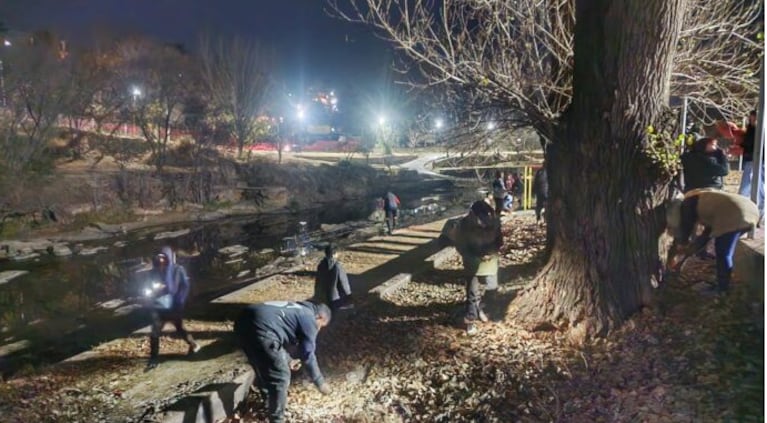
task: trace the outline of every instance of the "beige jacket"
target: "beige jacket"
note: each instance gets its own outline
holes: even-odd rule
[[[759,219],[759,211],[756,205],[750,199],[735,193],[730,193],[715,189],[696,189],[686,193],[685,198],[698,196],[697,214],[699,223],[711,229],[711,237],[717,237],[727,233],[739,231],[750,231],[755,227]]]

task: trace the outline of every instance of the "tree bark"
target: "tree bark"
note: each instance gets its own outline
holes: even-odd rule
[[[548,216],[552,225],[551,253],[547,263],[531,286],[517,298],[511,311],[529,327],[552,325],[568,329],[575,343],[593,336],[604,336],[631,314],[649,303],[652,289],[651,280],[659,276],[660,266],[658,239],[664,228],[662,218],[668,183],[652,168],[644,150],[646,139],[645,128],[656,120],[667,105],[669,77],[686,0],[576,0],[574,83],[572,103],[559,122],[558,137],[549,147],[547,162],[550,194]]]

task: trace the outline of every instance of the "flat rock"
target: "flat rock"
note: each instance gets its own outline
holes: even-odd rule
[[[198,220],[203,221],[212,221],[216,220],[221,219],[227,216],[225,213],[218,211],[214,211],[210,212],[204,213],[198,215]]]
[[[350,228],[349,227],[349,225],[345,224],[321,224],[320,227],[321,231],[326,232],[333,232],[342,230]]]
[[[94,255],[104,251],[108,251],[108,248],[103,246],[99,246],[97,247],[87,248],[81,249],[78,253],[79,255],[86,256]]]
[[[20,270],[11,270],[7,271],[4,271],[0,272],[0,285],[4,284],[16,278],[25,274],[29,273],[28,271]]]
[[[106,309],[116,309],[126,303],[125,300],[119,299],[114,299],[110,300],[95,304],[99,307]]]
[[[192,231],[188,228],[184,229],[183,229],[175,231],[161,232],[155,235],[153,239],[156,240],[175,238],[189,234]]]
[[[228,256],[232,258],[245,254],[249,251],[248,247],[242,245],[236,244],[219,249],[217,253]]]
[[[41,255],[37,253],[27,253],[25,254],[21,254],[11,257],[13,261],[24,261],[33,259],[37,258]]]

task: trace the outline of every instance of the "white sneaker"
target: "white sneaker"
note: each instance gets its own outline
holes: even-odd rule
[[[471,323],[466,325],[466,331],[467,335],[472,336],[477,334],[478,332],[478,330],[475,324]]]

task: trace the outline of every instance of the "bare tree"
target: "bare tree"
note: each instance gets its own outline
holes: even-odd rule
[[[757,2],[723,1],[719,6],[697,0],[506,0],[448,0],[440,1],[350,0],[341,5],[331,0],[333,12],[343,18],[372,25],[404,55],[402,72],[418,71],[420,78],[410,82],[417,87],[440,86],[472,109],[477,106],[505,111],[504,115],[532,127],[548,142],[546,162],[550,187],[549,224],[551,255],[534,283],[512,305],[517,317],[531,327],[556,325],[568,329],[575,340],[608,333],[632,313],[650,302],[651,282],[662,268],[658,239],[663,230],[662,212],[670,181],[677,169],[677,160],[672,151],[675,120],[667,106],[672,93],[691,95],[727,111],[755,99],[751,57],[761,56],[761,48],[750,33],[759,11]],[[728,82],[708,88],[706,78],[715,78]],[[650,125],[664,137],[647,137],[646,128]],[[718,33],[714,44],[705,34]]]
[[[70,95],[67,78],[67,62],[62,61],[48,45],[26,45],[13,50],[6,58],[4,67],[7,108],[0,112],[0,163],[10,175],[18,176],[18,172],[28,171],[31,166],[44,160],[60,114],[64,109]]]
[[[120,48],[124,63],[124,78],[128,81],[123,89],[126,96],[130,96],[129,109],[135,121],[151,149],[155,166],[161,173],[165,164],[168,147],[171,137],[171,130],[183,121],[183,110],[190,93],[189,89],[193,86],[194,77],[189,58],[175,46],[167,45],[158,45],[145,41],[128,41],[121,44]]]
[[[202,65],[202,79],[210,97],[224,114],[225,118],[230,121],[232,130],[230,135],[237,143],[238,153],[241,157],[245,144],[252,142],[259,126],[258,118],[264,106],[271,84],[270,75],[273,57],[262,46],[252,41],[247,41],[237,38],[230,40],[222,38],[212,41],[210,37],[201,37],[200,54]]]

